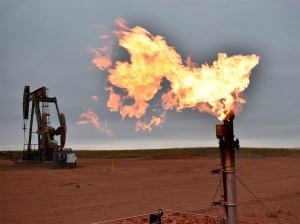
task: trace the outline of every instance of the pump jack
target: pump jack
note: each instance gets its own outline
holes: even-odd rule
[[[29,117],[30,104],[31,102],[30,124],[28,138],[28,143],[24,144],[23,153],[23,160],[43,161],[57,161],[57,158],[55,158],[58,154],[54,152],[64,151],[64,148],[66,139],[67,128],[64,113],[60,113],[59,110],[56,97],[47,97],[47,90],[44,86],[30,93],[30,87],[26,85],[24,89],[23,101],[24,137],[25,135],[26,125],[26,121]],[[56,129],[50,126],[50,115],[49,104],[51,103],[55,104],[55,106],[59,122],[59,127]],[[32,138],[33,128],[33,124],[34,114],[36,119],[37,125],[38,144],[32,144]],[[60,135],[60,144],[54,139],[54,135]],[[66,152],[71,150],[65,150]],[[77,160],[76,153],[75,155]]]

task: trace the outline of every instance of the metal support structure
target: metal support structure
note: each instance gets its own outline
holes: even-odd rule
[[[219,144],[221,161],[220,171],[222,172],[223,184],[224,193],[223,198],[223,203],[221,203],[225,208],[225,212],[226,216],[224,220],[226,224],[238,224],[237,215],[237,210],[236,187],[235,153],[235,149],[239,149],[239,140],[234,140],[233,127],[233,123],[234,115],[232,112],[223,120],[223,124],[216,125],[216,135],[219,140]]]
[[[42,87],[30,93],[30,87],[26,85],[24,89],[23,100],[23,106],[24,132],[26,129],[25,123],[29,117],[29,112],[31,108],[30,121],[30,125],[28,137],[28,143],[24,144],[23,153],[23,160],[48,161],[52,161],[53,157],[53,152],[58,150],[62,150],[65,144],[67,128],[64,113],[60,113],[59,110],[56,97],[47,97],[47,87]],[[49,102],[55,105],[56,110],[60,125],[57,129],[51,127],[50,122],[50,115]],[[33,126],[34,115],[35,115],[37,126],[37,130],[35,133],[37,134],[38,146],[36,150],[31,147],[36,144],[32,144],[32,140]],[[56,135],[60,135],[60,145],[55,141],[54,136]],[[42,106],[42,111],[40,107],[40,106]],[[25,132],[24,135],[25,138]]]

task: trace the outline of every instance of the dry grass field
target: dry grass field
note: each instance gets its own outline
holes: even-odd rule
[[[219,175],[211,175],[210,170],[218,167],[219,159],[213,156],[201,157],[166,153],[168,154],[141,158],[89,159],[85,158],[78,161],[78,168],[74,169],[63,168],[37,163],[15,163],[9,160],[0,160],[0,223],[15,224],[22,223],[39,224],[63,223],[84,224],[101,223],[101,221],[116,219],[154,212],[159,208],[166,212],[163,217],[163,223],[212,223],[219,223],[217,217],[222,217],[224,211],[219,207],[213,207],[209,215],[217,218],[206,218],[185,213],[208,214],[210,206],[219,183]],[[261,201],[271,212],[267,211],[239,182],[237,183],[238,197],[238,216],[241,224],[268,223],[300,223],[300,175],[297,169],[300,159],[300,155],[268,157],[247,155],[239,156],[236,161],[237,175],[243,182]],[[148,223],[149,215],[142,217],[117,221],[111,223]],[[216,193],[216,199],[220,199],[220,193]]]

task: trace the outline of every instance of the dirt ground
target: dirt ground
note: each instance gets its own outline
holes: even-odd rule
[[[215,218],[207,218],[188,213],[208,214],[210,206],[219,183],[219,176],[210,174],[211,169],[216,169],[219,164],[219,159],[197,158],[164,158],[160,159],[86,159],[78,161],[78,169],[59,168],[42,164],[19,163],[15,164],[10,161],[0,161],[0,224],[15,224],[22,223],[39,224],[62,223],[85,224],[100,223],[107,220],[117,219],[155,212],[159,209],[164,210],[163,223],[219,223],[219,217],[223,216],[223,207],[213,207],[209,214]],[[300,223],[300,173],[297,168],[300,163],[300,156],[292,157],[262,158],[250,159],[237,159],[237,175],[271,212],[270,214],[238,181],[237,185],[238,195],[238,216],[241,224],[268,223],[289,223],[293,224]],[[111,223],[148,223],[149,214],[143,217],[133,218],[126,221],[119,221]],[[216,196],[216,200],[220,199],[219,191]]]

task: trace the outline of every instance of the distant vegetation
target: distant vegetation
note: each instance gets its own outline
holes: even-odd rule
[[[204,148],[183,148],[167,149],[129,150],[111,150],[107,151],[105,150],[101,151],[87,150],[76,150],[78,158],[150,158],[148,159],[157,158],[175,158],[198,157],[216,158],[220,156],[219,148],[213,147],[208,147]],[[239,158],[247,157],[245,158],[266,157],[285,156],[296,155],[300,155],[300,150],[295,150],[280,148],[241,148],[238,150],[236,150],[236,157]]]
[[[14,160],[21,159],[23,155],[23,152],[22,151],[18,151],[9,150],[5,151],[0,151],[0,159],[10,160]]]
[[[164,149],[154,149],[132,150],[75,150],[79,159],[88,158],[86,159],[109,158],[146,158],[150,159],[161,158],[183,158],[198,157],[215,158],[219,157],[219,148],[213,147],[206,147],[204,148],[186,148]],[[242,148],[236,151],[236,158],[253,158],[270,157],[283,156],[300,155],[300,150],[296,150],[280,148]],[[22,158],[22,151],[0,151],[0,159],[13,159]]]
[[[180,148],[177,149],[154,149],[132,150],[123,150],[97,151],[91,150],[87,151],[83,150],[78,150],[76,151],[79,158],[150,158],[159,158],[164,155],[167,156],[174,156],[178,155],[185,156],[195,156],[201,157],[218,156],[219,152],[219,148]]]
[[[300,155],[300,150],[293,149],[277,148],[241,148],[241,149],[237,151],[236,155],[241,157],[246,156],[257,156],[268,157],[285,156]]]

